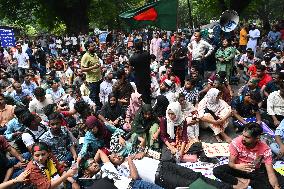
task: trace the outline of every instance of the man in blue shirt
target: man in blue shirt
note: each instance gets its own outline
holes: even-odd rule
[[[277,158],[284,160],[284,119],[283,119],[280,124],[276,129],[275,134],[275,140],[276,142],[271,144],[270,147],[272,151],[276,156],[277,154]]]

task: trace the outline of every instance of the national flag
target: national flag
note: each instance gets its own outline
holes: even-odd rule
[[[161,0],[147,4],[142,7],[132,10],[127,11],[121,14],[120,15],[121,18],[125,19],[125,21],[129,24],[132,29],[139,28],[144,26],[151,25],[158,27],[165,30],[176,30],[177,24],[177,12],[178,0]]]

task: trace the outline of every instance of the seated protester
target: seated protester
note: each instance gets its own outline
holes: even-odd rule
[[[90,178],[97,179],[106,178],[112,179],[116,188],[122,189],[126,189],[130,186],[134,189],[138,188],[141,189],[149,189],[147,188],[156,189],[162,189],[162,188],[152,183],[147,182],[143,180],[138,180],[139,176],[137,172],[137,170],[134,164],[133,163],[133,156],[128,158],[127,160],[130,174],[126,176],[119,172],[116,168],[111,162],[107,155],[102,151],[98,150],[96,154],[95,158],[91,158],[84,161],[81,166],[82,178]],[[119,155],[115,154],[111,156],[114,159],[120,159]],[[101,161],[104,165],[100,166],[99,162],[100,164]],[[97,187],[97,185],[94,186]]]
[[[275,50],[275,55],[271,60],[272,63],[273,61],[276,65],[276,72],[279,72],[284,69],[284,57],[282,56],[281,55],[282,51],[281,53],[281,50]]]
[[[126,80],[126,74],[124,70],[118,70],[117,75],[117,80],[114,84],[112,90],[112,91],[116,96],[118,99],[118,101],[122,106],[127,107],[129,104],[130,99],[131,95],[134,91],[133,87],[132,86],[129,81]]]
[[[278,189],[283,188],[283,180],[282,176],[278,173],[274,171],[272,163],[272,155],[269,146],[265,143],[260,140],[260,136],[263,131],[260,125],[256,123],[247,123],[241,136],[239,136],[233,140],[229,147],[230,155],[229,160],[229,164],[222,165],[217,167],[213,169],[213,175],[225,183],[233,184],[233,188],[247,188],[249,185],[253,188],[271,188]]]
[[[158,90],[156,94],[156,96],[161,95],[165,96],[168,100],[169,102],[173,102],[177,99],[175,99],[175,95],[171,90],[171,88],[173,84],[170,80],[166,79],[163,83],[160,84],[160,88]]]
[[[107,103],[108,101],[108,95],[112,92],[112,88],[114,84],[116,81],[117,80],[113,79],[113,75],[112,71],[107,71],[105,74],[104,80],[100,85],[100,100],[103,105]]]
[[[215,88],[211,88],[207,93],[203,99],[199,102],[198,107],[198,113],[200,120],[200,125],[205,127],[209,127],[213,130],[215,137],[218,142],[222,142],[222,139],[229,143],[231,142],[231,139],[225,132],[226,127],[228,126],[229,120],[228,120],[231,116],[231,108],[225,101],[220,99],[221,98],[221,94],[219,90]]]
[[[242,131],[243,129],[243,125],[247,124],[249,122],[255,121],[260,124],[262,120],[261,119],[261,115],[259,109],[258,103],[262,102],[262,97],[258,91],[251,91],[244,96],[240,96],[234,97],[231,104],[232,110],[232,114],[234,121],[234,127],[235,125],[237,131]]]
[[[24,77],[24,81],[22,85],[22,89],[25,90],[25,89],[27,90],[32,94],[33,94],[35,89],[38,87],[36,83],[32,81],[31,80],[31,76],[30,74],[26,74]]]
[[[75,73],[76,77],[74,78],[73,85],[76,86],[81,86],[83,83],[83,79],[82,79],[84,74],[81,69],[77,69]]]
[[[216,74],[216,77],[213,82],[213,87],[218,89],[221,93],[221,99],[225,101],[225,102],[229,104],[231,102],[233,95],[233,90],[232,90],[230,85],[226,77],[225,78],[226,74],[225,72],[218,72],[220,73]]]
[[[80,87],[81,94],[84,96],[89,96],[90,94],[89,85],[87,81],[86,82],[86,78],[85,73],[82,78],[83,83]]]
[[[29,152],[31,152],[31,148],[34,143],[39,141],[39,138],[48,130],[46,126],[41,123],[42,120],[41,119],[37,114],[32,114],[28,111],[24,113],[19,117],[19,120],[26,128],[22,135],[22,140]]]
[[[133,121],[135,116],[140,108],[143,102],[142,101],[142,95],[137,92],[135,92],[131,94],[130,103],[127,109],[125,117],[125,124],[123,125],[123,129],[127,131],[129,131],[131,128],[132,121]]]
[[[156,76],[157,76],[158,70],[160,65],[159,64],[156,60],[156,56],[153,54],[150,55],[151,61],[150,68],[152,73],[153,72],[155,75]]]
[[[281,80],[279,80],[279,88],[281,88],[277,91],[272,92],[268,97],[267,102],[267,112],[270,118],[271,123],[273,123],[275,127],[278,127],[282,119],[283,121],[284,117],[284,79],[281,78]]]
[[[270,144],[270,147],[272,151],[276,156],[276,160],[277,159],[283,160],[284,156],[284,118],[280,123],[278,127],[276,128],[275,135],[275,143]]]
[[[0,113],[1,111],[0,118],[0,135],[4,135],[3,134],[5,131],[7,127],[6,126],[7,123],[12,119],[13,119],[14,115],[14,106],[6,104],[6,97],[5,99],[4,94],[0,93]]]
[[[112,133],[108,130],[106,126],[102,123],[94,116],[90,116],[86,118],[85,124],[87,128],[87,131],[84,137],[84,140],[83,145],[79,154],[78,155],[77,162],[80,163],[83,157],[84,158],[91,158],[95,156],[95,152],[99,149],[103,148],[104,147],[108,148]]]
[[[179,92],[180,93],[182,93],[185,97],[187,101],[195,105],[198,101],[198,97],[199,93],[198,89],[196,87],[196,80],[189,77],[191,76],[187,75],[185,79],[185,83],[184,87],[181,88]]]
[[[260,88],[258,87],[258,83],[260,80],[259,78],[255,77],[251,77],[247,83],[247,84],[244,85],[239,89],[237,97],[238,96],[244,96],[248,95],[251,91],[256,91],[260,93]]]
[[[28,111],[25,107],[21,106],[16,106],[14,111],[15,117],[7,123],[7,129],[4,134],[6,139],[10,141],[14,141],[16,145],[20,142],[22,143],[21,137],[23,133],[23,132],[26,128],[19,120],[20,116],[25,112]],[[18,146],[19,150],[21,150],[21,148],[22,147]]]
[[[49,88],[46,90],[46,94],[50,94],[52,98],[55,103],[58,103],[65,94],[65,92],[63,88],[59,86],[59,82],[55,81],[53,81],[51,85],[51,88]]]
[[[17,103],[21,103],[21,102],[24,97],[28,97],[31,101],[33,94],[27,89],[23,89],[20,83],[16,82],[14,84],[13,82],[13,86],[12,84],[14,90],[10,93],[9,92],[7,93],[6,91],[5,95],[11,96]]]
[[[156,100],[153,108],[153,112],[154,112],[156,117],[160,120],[166,116],[166,111],[169,104],[169,103],[168,99],[164,96],[162,95],[160,95],[156,97]]]
[[[145,157],[144,158],[142,153],[135,155],[135,159],[133,161],[133,166],[135,166],[138,174],[140,178],[144,181],[157,185],[166,189],[175,189],[179,187],[184,187],[189,188],[187,187],[198,179],[200,179],[208,185],[213,186],[219,189],[231,189],[232,187],[231,185],[210,179],[205,177],[200,173],[195,172],[190,169],[169,161],[161,161]],[[131,175],[131,165],[128,165],[129,160],[125,161],[127,160],[122,156],[117,155],[113,154],[109,156],[110,160],[117,168],[119,172],[126,176]],[[149,187],[154,189],[154,187]]]
[[[276,73],[276,68],[277,70],[276,64],[272,61],[271,60],[271,56],[269,54],[265,54],[267,55],[264,55],[263,59],[264,59],[261,63],[262,66],[263,64],[266,68],[266,72],[269,74]]]
[[[4,137],[5,136],[0,136],[0,168],[1,166],[0,173],[0,182],[1,184],[4,180],[4,179],[7,181],[9,178],[6,177],[6,179],[5,178],[6,172],[9,168],[11,168],[15,167],[21,168],[26,166],[25,162],[28,160],[29,157],[26,153],[25,157],[18,153],[16,149],[12,147]],[[10,159],[7,158],[6,153],[8,152],[14,157]],[[15,158],[17,159],[14,159]],[[25,159],[26,158],[28,159]]]
[[[184,119],[179,102],[174,102],[169,104],[166,111],[166,120],[165,118],[160,121],[160,137],[163,143],[162,151],[162,155],[161,157],[162,161],[171,161],[171,162],[175,161],[175,155],[180,156],[181,158],[185,155],[189,148],[189,146],[187,146],[188,139],[187,130],[187,126],[188,126]]]
[[[74,167],[70,168],[66,173],[64,170],[64,166],[58,162],[58,161],[52,154],[47,144],[40,142],[35,144],[31,147],[31,151],[33,159],[29,162],[26,168],[26,170],[31,170],[31,172],[29,176],[28,175],[28,180],[27,184],[30,185],[34,186],[38,189],[57,188],[64,188],[64,184],[62,183],[67,180],[72,184],[72,188],[79,188],[79,186],[76,182],[72,177],[75,175],[78,170],[78,169]]]
[[[59,162],[64,162],[67,166],[72,160],[75,161],[77,160],[77,155],[75,147],[72,141],[72,137],[70,132],[68,132],[67,128],[63,126],[61,126],[62,118],[61,114],[56,112],[55,112],[48,116],[49,122],[49,127],[47,131],[41,136],[40,135],[39,141],[42,142],[46,143],[50,148],[53,154]]]
[[[260,64],[261,66],[261,60],[255,60],[253,64],[248,67],[247,73],[247,77],[257,77],[257,68]],[[248,78],[245,78],[245,80],[248,80]]]
[[[192,66],[190,70],[190,78],[195,79],[196,81],[196,87],[198,91],[202,91],[204,87],[204,85],[202,77],[199,73],[198,68],[197,68],[194,66]]]
[[[198,141],[199,135],[199,125],[197,117],[198,119],[198,114],[197,110],[192,103],[187,101],[182,93],[180,93],[178,99],[179,104],[181,105],[181,109],[183,118],[184,121],[185,119],[188,125],[187,130],[188,137],[192,140]]]
[[[284,79],[284,73],[279,72],[281,73],[278,74],[274,73],[275,74],[271,74],[272,80],[265,85],[264,89],[263,93],[264,91],[264,96],[266,99],[269,95],[270,94],[275,91],[278,91],[279,90],[279,86],[278,84],[281,79]]]
[[[13,84],[14,80],[12,78],[8,78],[8,74],[5,72],[1,72],[0,75],[0,94],[2,90],[3,93],[7,91],[9,87]]]
[[[124,68],[123,68],[125,72],[126,76],[126,80],[131,83],[135,82],[135,76],[133,71],[131,67],[127,64],[125,64]],[[118,79],[118,73],[119,73],[117,70],[116,75],[113,76],[115,77],[113,78]]]
[[[72,93],[72,97],[70,94],[69,98],[70,102],[69,100],[68,106],[70,111],[74,111],[74,107],[76,102],[83,101],[87,103],[89,105],[91,109],[95,110],[96,109],[96,105],[95,104],[89,97],[90,96],[82,96],[81,92],[78,88],[74,90],[73,89],[73,93],[70,88],[69,93]]]
[[[46,94],[44,89],[40,87],[39,87],[35,89],[34,94],[35,98],[29,103],[29,108],[30,112],[36,112],[43,120],[47,120],[47,118],[44,113],[44,107],[45,107],[50,104],[52,104],[54,103],[51,95],[47,94]]]
[[[134,137],[137,133],[137,135],[143,138],[146,142],[146,146],[154,149],[158,149],[159,148],[159,144],[156,140],[159,134],[159,127],[158,122],[160,121],[156,118],[152,108],[150,104],[143,104],[135,116],[131,126],[131,132]]]
[[[244,74],[243,76],[245,80],[247,76],[248,78],[248,72],[247,72],[249,67],[255,62],[254,53],[251,48],[248,48],[246,51],[246,53],[242,55],[239,62],[238,63],[239,73],[240,74],[242,73],[240,73],[241,71],[240,70],[243,70]]]
[[[266,72],[266,67],[263,65],[259,65],[261,66],[257,66],[257,76],[260,80],[258,84],[258,86],[261,90],[261,94],[263,92],[264,88],[265,85],[272,80],[272,77],[267,73]]]
[[[107,103],[104,105],[103,106],[98,116],[98,117],[102,122],[107,123],[108,123],[117,127],[123,126],[122,125],[121,121],[125,118],[125,112],[121,105],[118,102],[118,100],[114,93],[110,93],[108,99],[109,97],[108,103]]]

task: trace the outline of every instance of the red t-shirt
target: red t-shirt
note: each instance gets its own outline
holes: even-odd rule
[[[261,163],[270,164],[272,164],[272,154],[271,150],[267,144],[261,141],[258,142],[255,147],[251,149],[246,147],[242,142],[243,136],[239,136],[233,140],[229,146],[230,155],[236,157],[236,162],[234,163],[239,164],[243,163],[248,164],[253,164],[256,159],[262,159]],[[259,162],[256,166],[256,168],[259,168],[260,167],[260,163]]]
[[[261,79],[258,84],[259,87],[262,88],[262,86],[267,85],[267,83],[269,83],[272,79],[272,78],[269,74],[265,73],[263,77]]]
[[[256,71],[257,73],[257,69],[255,64],[252,64],[250,67],[249,65],[248,72],[251,77],[256,77],[257,76]]]

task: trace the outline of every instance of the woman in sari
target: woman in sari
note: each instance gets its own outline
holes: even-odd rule
[[[222,139],[219,137],[222,137],[226,142],[230,143],[232,139],[225,133],[225,128],[228,126],[229,120],[228,120],[231,116],[231,108],[225,101],[220,99],[221,94],[219,90],[215,88],[211,88],[207,93],[203,99],[199,102],[198,107],[198,114],[201,121],[200,125],[202,126],[209,127],[213,130],[215,136],[218,142],[222,142]]]

